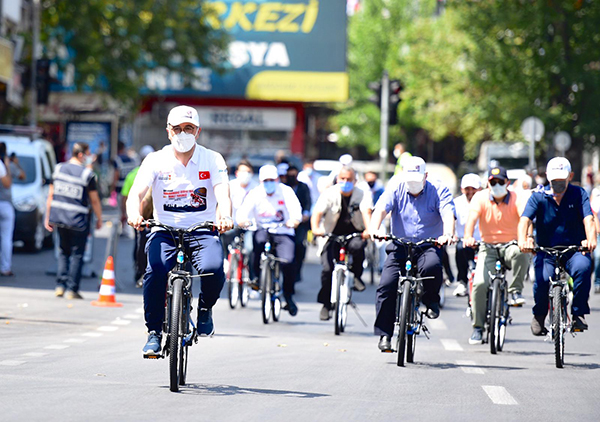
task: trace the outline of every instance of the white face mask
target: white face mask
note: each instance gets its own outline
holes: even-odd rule
[[[507,193],[507,188],[506,184],[503,185],[497,184],[495,186],[491,186],[491,192],[493,197],[496,198],[500,198],[504,197]]]
[[[401,154],[400,151],[401,150],[395,149],[393,152],[393,154],[395,158],[399,158]]]
[[[242,185],[248,185],[252,178],[252,173],[245,171],[239,171],[236,176]]]
[[[408,192],[413,195],[416,195],[420,193],[424,188],[424,181],[407,181],[406,183]]]
[[[187,152],[192,149],[195,144],[195,134],[188,134],[184,132],[179,133],[181,134],[175,134],[172,136],[171,143],[176,151],[183,153]]]

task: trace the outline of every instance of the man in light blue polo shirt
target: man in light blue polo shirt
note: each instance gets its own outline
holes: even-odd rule
[[[369,228],[370,235],[376,234],[381,223],[387,214],[391,213],[392,226],[391,230],[393,235],[414,242],[433,237],[437,239],[437,245],[449,244],[454,234],[455,212],[451,192],[437,180],[427,181],[426,165],[421,157],[409,157],[403,164],[403,169],[400,174],[392,178],[376,205]],[[407,249],[392,243],[386,249],[388,253],[383,269],[379,286],[377,290],[375,334],[381,336],[378,347],[383,351],[391,350],[391,338],[393,334],[398,280],[400,271],[404,274]],[[427,316],[432,319],[439,317],[439,291],[442,281],[442,250],[432,244],[426,244],[416,250],[415,259],[419,275],[423,277],[433,276],[434,280],[424,280],[424,290],[421,300],[427,308]]]

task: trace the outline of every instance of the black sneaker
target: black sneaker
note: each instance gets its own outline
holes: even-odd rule
[[[286,304],[284,308],[286,310],[290,313],[291,316],[296,316],[298,312],[298,308],[297,306],[293,300],[291,295],[285,295],[284,297],[286,301]]]
[[[253,290],[255,291],[259,291],[260,290],[260,286],[257,278],[256,278],[248,282],[248,286]]]
[[[199,336],[212,336],[214,333],[214,325],[212,317],[212,309],[200,309],[198,312],[198,318],[197,331]]]
[[[330,312],[329,308],[325,305],[322,306],[320,313],[320,320],[325,321],[329,320],[330,318]]]
[[[378,348],[383,352],[388,352],[392,351],[391,340],[391,336],[387,336],[383,335],[385,336],[381,336],[378,344]]]
[[[359,277],[355,277],[354,282],[353,290],[359,292],[365,291],[366,287],[364,283]]]
[[[581,332],[588,329],[588,325],[583,315],[581,316],[574,316],[573,314],[572,319],[572,330],[577,332]]]
[[[438,303],[433,303],[429,305],[427,310],[426,315],[429,319],[437,319],[439,316],[440,312],[440,308]]]
[[[474,345],[483,344],[483,328],[479,327],[474,327],[474,329],[472,335],[469,340],[469,344]]]
[[[509,301],[509,305],[515,307],[519,307],[523,306],[526,302],[522,295],[522,293],[518,291],[511,293],[510,299]]]
[[[544,326],[545,322],[545,316],[540,316],[534,315],[534,316],[531,323],[531,330],[533,335],[536,336],[543,336],[547,335],[548,331]]]
[[[147,342],[143,349],[143,354],[146,356],[155,356],[160,354],[161,346],[161,341],[162,337],[154,331],[150,331],[149,333]]]

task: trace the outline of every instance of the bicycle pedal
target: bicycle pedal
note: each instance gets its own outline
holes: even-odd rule
[[[387,349],[389,350],[381,350],[381,353],[394,353],[396,352],[392,349]]]
[[[429,336],[430,331],[429,330],[425,325],[422,325],[422,327],[423,333],[428,340],[430,339],[430,334]]]
[[[143,358],[146,359],[153,359],[155,360],[160,359],[161,359],[165,356],[159,355],[143,355]]]

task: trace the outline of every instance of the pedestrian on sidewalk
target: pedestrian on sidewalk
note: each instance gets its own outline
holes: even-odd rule
[[[12,270],[13,235],[15,220],[15,212],[12,202],[11,187],[12,183],[11,170],[11,166],[8,158],[6,155],[6,145],[3,141],[0,145],[0,276],[7,277],[15,276]]]
[[[45,227],[52,233],[57,228],[59,239],[59,252],[57,278],[57,285],[55,291],[55,296],[70,299],[82,299],[79,290],[85,247],[90,228],[90,204],[96,217],[96,229],[100,229],[102,225],[102,214],[101,205],[97,189],[97,182],[96,177],[90,167],[92,157],[87,143],[74,143],[72,151],[72,157],[68,162],[58,164],[53,174],[48,196]]]

